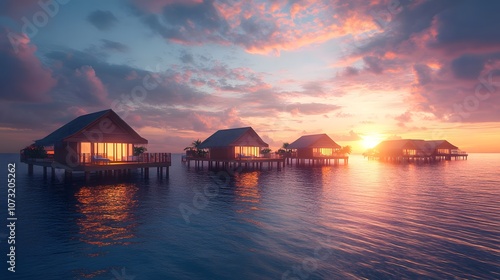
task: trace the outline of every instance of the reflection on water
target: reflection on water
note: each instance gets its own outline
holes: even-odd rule
[[[134,183],[91,186],[76,182],[71,185],[44,184],[42,172],[27,177],[27,167],[21,164],[18,173],[18,216],[29,223],[19,223],[18,234],[20,267],[15,279],[113,279],[112,269],[126,268],[127,273],[142,279],[282,279],[283,273],[290,270],[289,279],[499,279],[500,237],[500,183],[498,155],[473,155],[466,161],[454,161],[423,165],[413,164],[396,165],[364,160],[361,156],[351,156],[349,165],[306,168],[288,167],[281,171],[256,171],[237,174],[228,185],[217,185],[206,172],[191,172],[181,164],[180,156],[173,161],[169,180],[158,180],[153,172],[149,181],[138,180]],[[193,202],[197,191],[207,184],[219,190],[216,196],[210,197],[207,204],[198,209]],[[186,223],[179,210],[181,204],[193,205],[197,213],[192,215],[190,224]],[[316,254],[318,247],[328,257],[319,259]],[[11,279],[4,276],[0,270],[0,279]],[[19,159],[14,154],[8,161]]]
[[[78,202],[76,206],[77,212],[82,215],[76,221],[79,228],[80,240],[86,243],[99,246],[122,245],[130,244],[129,240],[134,237],[133,230],[136,225],[136,221],[133,214],[137,203],[135,196],[138,188],[132,184],[118,184],[116,185],[88,186],[81,187],[79,191],[75,194]]]
[[[235,193],[237,201],[240,202],[243,207],[236,211],[239,213],[242,213],[251,210],[257,210],[259,209],[257,205],[259,205],[261,196],[259,192],[259,188],[258,183],[260,171],[254,171],[250,172],[239,173],[235,175]]]

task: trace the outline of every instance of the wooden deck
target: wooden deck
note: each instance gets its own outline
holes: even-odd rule
[[[409,162],[417,162],[426,163],[444,161],[449,161],[453,159],[456,160],[467,160],[468,154],[463,152],[463,153],[442,154],[428,155],[402,155],[394,156],[368,155],[364,155],[365,158],[372,159],[377,159],[381,161],[392,162],[402,162],[400,163]]]
[[[348,164],[349,157],[344,155],[340,156],[318,157],[308,158],[286,157],[273,156],[275,157],[256,157],[252,158],[230,159],[223,160],[221,159],[215,159],[195,157],[190,157],[182,156],[182,162],[186,163],[189,168],[192,161],[196,168],[204,168],[205,165],[210,169],[241,167],[247,169],[261,169],[265,167],[269,170],[272,170],[275,165],[278,171],[282,169],[287,165],[306,166],[310,166],[339,165],[342,160],[344,165]]]
[[[165,168],[165,175],[167,179],[169,176],[169,168],[171,165],[171,153],[147,153],[137,158],[137,161],[102,161],[74,163],[61,163],[51,159],[33,159],[21,157],[21,162],[28,164],[28,173],[33,174],[33,166],[39,166],[43,168],[44,177],[47,177],[47,168],[51,168],[51,174],[53,179],[54,177],[56,169],[60,169],[65,170],[65,177],[70,180],[73,172],[84,172],[86,182],[90,177],[90,173],[94,172],[100,175],[109,176],[117,176],[131,173],[133,169],[140,169],[145,178],[149,178],[149,168],[157,168],[157,172],[160,178],[163,176],[163,171]]]
[[[331,165],[333,162],[333,165],[339,165],[341,160],[342,160],[344,165],[347,165],[349,161],[349,157],[346,155],[340,155],[336,156],[329,156],[315,157],[301,158],[293,157],[287,158],[287,163],[293,165],[294,161],[297,166],[320,166]],[[290,160],[289,162],[288,160],[289,158]]]
[[[276,165],[277,170],[282,170],[282,168],[285,168],[285,158],[277,157],[272,157],[268,158],[264,157],[244,158],[238,159],[217,159],[194,157],[183,157],[182,161],[187,164],[188,168],[191,166],[191,162],[194,162],[194,166],[199,169],[203,169],[205,165],[210,169],[229,168],[238,168],[240,167],[246,169],[257,169],[261,170],[265,167],[269,170],[273,169],[274,165]]]

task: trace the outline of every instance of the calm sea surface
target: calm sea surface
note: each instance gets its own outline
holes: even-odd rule
[[[41,167],[36,167],[34,176],[27,176],[27,166],[18,162],[18,155],[2,154],[0,160],[0,221],[0,279],[313,279],[500,279],[500,154],[472,154],[467,161],[453,161],[422,165],[412,164],[397,165],[365,160],[360,156],[351,156],[349,165],[308,168],[288,167],[284,170],[242,172],[230,177],[223,171],[215,175],[205,170],[188,169],[180,160],[180,155],[174,155],[169,179],[158,180],[154,169],[148,182],[137,175],[123,182],[107,181],[84,183],[79,175],[70,185],[59,181],[43,180]],[[16,273],[7,272],[7,162],[16,162]]]

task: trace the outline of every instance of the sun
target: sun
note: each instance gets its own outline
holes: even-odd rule
[[[362,144],[365,149],[370,149],[374,147],[381,142],[381,138],[380,136],[372,135],[365,135],[367,136],[362,136]]]

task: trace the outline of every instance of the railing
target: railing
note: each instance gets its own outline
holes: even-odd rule
[[[236,155],[235,158],[237,160],[242,160],[261,159],[280,159],[284,157],[282,155],[271,153],[267,153],[269,154],[260,154],[259,156],[251,155],[245,156],[247,155]]]
[[[201,155],[194,153],[186,153],[185,158],[188,159],[193,159],[191,160],[198,159],[209,159],[210,157],[209,158],[209,153],[206,153]]]
[[[170,163],[171,161],[171,153],[143,153],[138,156],[138,162],[147,163]]]
[[[81,153],[79,157],[80,159],[80,163],[89,163],[94,164],[114,162],[117,163],[123,162],[124,163],[128,162],[145,163],[166,163],[171,162],[171,153],[143,153],[137,156],[125,156],[120,160],[110,160],[114,157],[110,157],[106,154],[99,154]]]
[[[111,161],[107,156],[106,154],[102,153],[93,154],[89,153],[80,153],[79,156],[79,162],[82,164],[95,163],[99,162],[100,163],[105,162],[109,162]]]
[[[124,157],[120,160],[113,160],[112,161],[113,157],[108,157],[108,155],[103,153],[94,154],[88,153],[80,153],[76,155],[77,159],[73,156],[68,159],[73,161],[78,159],[77,164],[98,164],[121,163],[128,163],[126,162],[135,163],[171,163],[171,153],[144,153],[138,156],[130,156]],[[20,162],[28,162],[26,161],[34,162],[50,162],[54,161],[54,157],[50,154],[45,158],[32,158],[28,156],[21,149],[20,154]]]
[[[31,157],[27,155],[26,156],[25,149],[21,149],[19,154],[20,156],[20,161],[23,162],[29,161],[42,162],[50,162],[54,160],[54,156],[51,152],[51,154],[45,154],[47,155],[43,158],[37,157]]]

